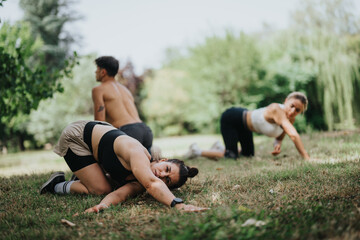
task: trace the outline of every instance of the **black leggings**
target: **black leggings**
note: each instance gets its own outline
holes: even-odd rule
[[[221,126],[221,132],[225,145],[226,150],[225,155],[226,158],[232,158],[236,159],[239,155],[238,150],[238,141],[241,145],[241,155],[246,156],[254,156],[254,150],[253,135],[251,131],[247,128],[246,119],[246,115],[247,109],[243,108],[237,108],[233,107],[228,109],[222,114],[220,122]]]

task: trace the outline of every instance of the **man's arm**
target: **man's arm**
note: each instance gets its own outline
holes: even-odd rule
[[[94,110],[94,118],[95,120],[104,121],[106,120],[106,116],[105,114],[106,112],[105,107],[105,103],[103,97],[103,92],[99,85],[98,87],[92,88],[92,95]]]

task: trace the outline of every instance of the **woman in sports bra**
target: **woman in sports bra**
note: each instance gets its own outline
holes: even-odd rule
[[[228,109],[222,114],[220,122],[221,124],[221,133],[225,144],[225,148],[218,142],[213,145],[210,150],[201,150],[195,142],[190,146],[189,150],[184,157],[191,158],[201,156],[211,158],[238,158],[239,154],[243,156],[254,156],[253,131],[270,137],[275,138],[274,145],[273,155],[278,155],[281,151],[281,143],[286,134],[290,137],[301,156],[306,160],[309,160],[309,156],[305,149],[298,133],[293,124],[297,115],[304,112],[306,110],[308,103],[307,97],[302,93],[298,92],[293,92],[286,97],[284,104],[273,103],[265,107],[250,111],[244,108],[237,108],[233,107]],[[238,150],[238,141],[241,146],[241,151]]]
[[[185,211],[202,211],[207,209],[205,208],[184,204],[182,200],[175,197],[169,189],[181,187],[188,179],[197,175],[199,169],[186,166],[183,161],[176,159],[164,159],[156,161],[151,161],[151,157],[147,150],[136,140],[128,136],[120,130],[105,122],[97,121],[79,121],[71,124],[64,129],[58,143],[55,147],[54,152],[63,157],[70,168],[79,180],[77,181],[65,181],[65,176],[64,172],[56,172],[51,175],[48,181],[43,184],[40,190],[40,194],[49,193],[67,194],[71,193],[94,194],[98,195],[107,194],[101,203],[85,211],[88,212],[97,212],[112,205],[115,205],[126,200],[128,198],[146,191],[161,203]],[[106,175],[109,175],[120,187],[113,191]]]

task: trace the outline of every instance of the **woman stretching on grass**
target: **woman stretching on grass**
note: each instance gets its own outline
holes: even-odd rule
[[[309,160],[309,156],[305,149],[298,133],[293,124],[297,115],[304,112],[308,106],[308,101],[305,95],[299,92],[293,92],[286,97],[284,104],[272,103],[266,107],[250,111],[244,108],[237,108],[233,107],[228,109],[222,114],[220,122],[221,124],[221,133],[225,144],[225,148],[218,143],[214,144],[210,150],[201,150],[196,143],[192,144],[184,157],[191,158],[201,156],[211,158],[238,158],[239,154],[243,156],[254,156],[253,131],[271,137],[275,137],[273,155],[278,155],[281,151],[281,143],[286,134],[290,137],[301,156],[306,160]],[[241,145],[241,151],[238,150],[238,141]]]
[[[151,157],[147,150],[136,140],[128,136],[118,129],[107,123],[98,121],[79,121],[71,124],[64,129],[58,143],[55,147],[54,152],[63,157],[72,171],[78,177],[79,181],[65,181],[65,176],[63,172],[59,172],[53,173],[48,181],[43,184],[40,190],[40,194],[47,193],[72,193],[95,194],[97,195],[108,194],[99,204],[85,211],[88,212],[98,212],[103,209],[124,201],[128,198],[146,191],[161,203],[185,211],[202,211],[207,209],[191,205],[185,205],[181,199],[175,197],[168,188],[177,188],[183,185],[189,177],[191,178],[197,175],[198,169],[189,167],[184,165],[183,161],[175,159],[154,161],[151,162]],[[110,175],[111,179],[121,186],[116,190],[112,192],[112,188],[104,172]]]

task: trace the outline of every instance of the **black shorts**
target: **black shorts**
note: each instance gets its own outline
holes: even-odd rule
[[[90,121],[84,126],[82,138],[86,145],[87,145],[87,149],[91,155],[80,156],[72,151],[70,147],[68,149],[64,157],[65,161],[73,173],[83,168],[92,164],[97,163],[93,155],[92,145],[91,140],[92,132],[95,125],[99,124],[104,125],[109,125],[110,127],[110,124],[102,122]]]
[[[152,146],[153,139],[153,135],[151,130],[145,123],[141,122],[142,123],[138,123],[128,124],[121,127],[118,129],[125,133],[129,136],[139,141],[149,152],[150,154],[150,150]]]

